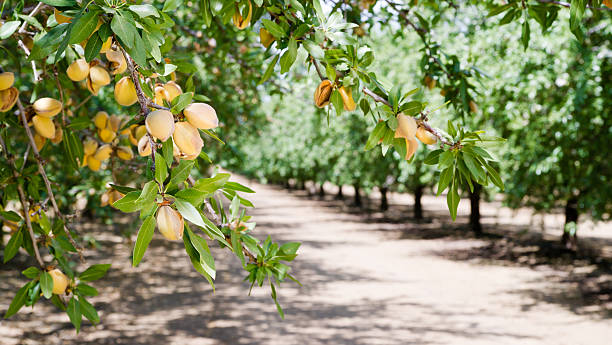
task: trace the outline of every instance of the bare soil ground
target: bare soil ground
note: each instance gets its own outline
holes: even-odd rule
[[[216,293],[192,268],[180,242],[171,243],[156,235],[139,268],[130,268],[131,246],[120,234],[130,227],[128,218],[114,226],[88,226],[98,233],[103,249],[89,251],[88,262],[93,263],[113,262],[107,278],[96,283],[101,295],[92,299],[103,321],[97,327],[85,322],[81,333],[76,335],[66,315],[53,311],[54,307],[44,302],[31,309],[24,309],[10,319],[0,321],[0,344],[228,344],[347,344],[472,344],[610,344],[612,337],[612,270],[611,265],[612,231],[609,224],[601,224],[581,233],[582,246],[578,254],[564,251],[557,243],[558,215],[534,221],[526,211],[514,212],[501,208],[497,203],[483,204],[486,238],[472,238],[465,226],[468,210],[462,206],[457,223],[450,223],[443,199],[425,198],[425,221],[411,220],[410,196],[392,195],[391,209],[385,213],[351,207],[350,202],[308,197],[304,191],[287,191],[277,187],[248,182],[258,193],[251,198],[257,208],[251,213],[258,224],[257,235],[262,238],[270,233],[276,241],[303,241],[293,272],[302,282],[303,288],[289,282],[279,290],[287,319],[280,321],[267,289],[256,289],[250,298],[239,262],[223,250],[215,250],[218,272]],[[17,288],[25,281],[14,268],[26,268],[29,264],[20,256],[0,268],[0,312],[4,314]]]

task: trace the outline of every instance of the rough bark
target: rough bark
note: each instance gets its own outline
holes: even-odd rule
[[[319,196],[320,198],[324,198],[325,194],[324,185],[322,182],[319,187]]]
[[[362,205],[362,203],[360,193],[360,189],[358,184],[354,184],[353,186],[355,191],[354,200],[355,207],[356,206],[361,207]]]
[[[343,199],[343,194],[342,185],[341,185],[339,186],[338,187],[338,191],[336,195],[336,199],[341,200]]]
[[[414,218],[417,220],[422,220],[423,218],[422,199],[423,193],[423,189],[424,189],[422,185],[418,185],[415,189],[414,194],[415,199],[414,212]]]
[[[381,187],[380,189],[381,197],[380,210],[384,212],[384,211],[388,210],[389,206],[388,205],[388,201],[387,196],[388,188],[384,187]]]
[[[469,192],[470,202],[471,207],[470,220],[470,227],[476,236],[482,235],[482,230],[480,210],[480,203],[482,187],[478,184],[475,184],[473,192]]]
[[[570,198],[567,202],[565,208],[565,218],[564,229],[563,234],[561,238],[561,243],[567,248],[573,250],[577,250],[577,230],[572,236],[569,232],[565,231],[567,225],[573,222],[577,224],[579,216],[578,207],[578,198]]]

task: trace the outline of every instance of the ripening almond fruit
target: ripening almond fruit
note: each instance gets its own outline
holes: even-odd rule
[[[200,155],[198,154],[190,155],[186,155],[182,154],[184,155],[180,156],[180,159],[187,160],[192,161],[190,160],[194,160]]]
[[[114,114],[109,117],[109,120],[107,124],[107,128],[115,132],[118,132],[120,128],[121,122],[121,118],[118,116]]]
[[[211,106],[205,103],[192,103],[185,108],[183,112],[188,122],[195,127],[201,129],[212,129],[218,127],[219,122],[217,116],[215,109]]]
[[[88,155],[86,156],[92,155],[95,153],[98,147],[98,144],[94,139],[88,138],[83,144],[84,155]]]
[[[275,40],[275,38],[269,31],[262,27],[259,32],[260,40],[261,44],[266,48],[270,48],[269,47]]]
[[[47,139],[41,136],[37,133],[35,131],[33,138],[34,136],[34,141],[37,149],[39,152],[41,151],[45,144]]]
[[[416,121],[413,117],[404,115],[403,113],[399,113],[397,117],[398,126],[395,133],[395,138],[399,138],[402,137],[408,139],[412,138],[416,135],[417,127]]]
[[[113,141],[116,137],[116,133],[108,128],[98,129],[98,135],[101,140],[106,143],[109,143]]]
[[[34,102],[33,107],[37,115],[49,118],[54,116],[58,114],[62,109],[62,103],[59,101],[48,97],[44,97],[46,98],[41,98]]]
[[[249,26],[252,14],[252,5],[250,1],[251,0],[248,0],[249,9],[246,17],[243,17],[237,5],[236,6],[235,11],[233,17],[233,22],[235,26],[239,29],[244,29]]]
[[[156,220],[157,226],[161,233],[166,239],[171,240],[177,240],[183,238],[184,221],[182,215],[168,205],[163,205],[165,206],[161,206],[157,212]]]
[[[145,125],[148,133],[155,138],[156,138],[163,142],[167,140],[173,133],[175,129],[174,126],[174,118],[171,112],[164,110],[155,110],[148,114],[145,121]]]
[[[330,98],[331,93],[333,89],[333,86],[331,81],[325,78],[318,86],[315,91],[314,96],[314,102],[317,107],[322,108],[329,104]]]
[[[13,86],[14,80],[14,74],[11,72],[2,72],[4,73],[0,73],[0,90],[5,90]]]
[[[104,54],[110,51],[111,49],[112,41],[112,37],[108,37],[108,38],[103,44],[101,48],[100,53]]]
[[[338,90],[342,98],[344,107],[344,110],[349,111],[354,111],[356,108],[356,104],[352,96],[352,92],[351,88],[346,88],[343,86],[338,89]]]
[[[72,18],[64,15],[59,11],[55,8],[54,9],[54,13],[55,19],[58,24],[69,23],[71,22]]]
[[[170,102],[171,102],[178,96],[182,94],[182,90],[180,86],[176,83],[173,81],[169,81],[163,86],[167,93],[166,99]]]
[[[131,79],[127,76],[125,76],[116,83],[114,91],[114,95],[117,102],[118,103],[123,106],[129,106],[137,102],[138,98],[137,96],[135,87]]]
[[[98,86],[102,86],[107,85],[110,83],[110,76],[106,70],[102,67],[97,65],[90,68],[89,78],[91,79],[92,84],[94,84]]]
[[[101,195],[101,199],[100,199],[102,207],[109,205],[113,208],[112,204],[116,201],[122,198],[123,198],[124,195],[116,190],[112,189],[108,189],[106,192]]]
[[[67,68],[66,72],[69,78],[74,81],[80,81],[84,80],[89,76],[90,66],[85,59],[77,59]]]
[[[37,115],[32,118],[32,122],[37,133],[43,137],[50,139],[55,136],[55,126],[52,119],[44,116]]]
[[[436,84],[436,80],[431,77],[430,75],[426,75],[423,81],[423,84],[430,90],[434,88]]]
[[[155,103],[161,106],[165,105],[164,104],[164,100],[165,100],[169,99],[169,95],[165,88],[160,84],[156,84],[159,85],[155,87]]]
[[[95,126],[99,129],[103,129],[107,127],[109,119],[109,114],[104,111],[98,111],[94,117],[93,121]]]
[[[113,50],[106,52],[106,56],[110,63],[110,66],[111,74],[115,75],[116,74],[120,74],[124,72],[127,68],[127,64],[124,56],[121,52],[117,51],[111,51]]]
[[[11,109],[15,104],[18,98],[19,93],[18,89],[14,87],[10,87],[10,88],[3,90],[0,91],[0,112],[5,112]]]
[[[188,156],[197,155],[200,153],[203,146],[203,141],[197,129],[188,122],[177,122],[175,125],[175,130],[173,136],[174,143],[175,143],[182,153]]]
[[[412,138],[406,139],[407,151],[405,159],[408,160],[410,160],[417,150],[418,148],[418,142],[413,136]]]
[[[437,137],[432,133],[426,130],[422,127],[419,127],[416,132],[416,138],[420,140],[423,143],[427,145],[432,145],[436,143],[437,141]]]
[[[477,113],[479,109],[478,108],[477,104],[472,100],[470,100],[469,105],[470,111],[473,113]]]
[[[87,156],[87,166],[93,171],[97,171],[100,169],[101,165],[101,161],[99,160],[98,160],[92,156]]]
[[[97,95],[97,94],[103,85],[98,85],[93,83],[90,77],[89,76],[86,80],[86,84],[87,88],[93,95]]]
[[[119,146],[116,151],[118,157],[122,160],[128,161],[132,159],[133,159],[133,153],[130,147],[124,146]]]
[[[134,146],[138,146],[138,142],[146,133],[146,127],[143,125],[140,126],[134,125],[135,127],[130,132],[129,140]]]
[[[151,155],[152,151],[148,136],[144,135],[139,139],[138,144],[138,152],[140,156],[147,156]]]
[[[110,158],[110,156],[112,152],[112,147],[108,144],[106,144],[99,147],[93,156],[96,159],[100,161],[104,161]]]
[[[55,132],[55,134],[53,138],[51,138],[51,142],[54,144],[58,144],[62,141],[63,137],[63,131],[61,127],[59,126],[57,126]]]
[[[603,0],[603,2],[602,3],[607,7],[612,9],[612,0]]]
[[[58,269],[54,269],[47,272],[51,275],[53,282],[53,286],[52,293],[55,294],[61,294],[65,293],[69,283],[68,277],[62,272]]]

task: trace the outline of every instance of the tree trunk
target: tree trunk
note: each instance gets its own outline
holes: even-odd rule
[[[563,235],[562,234],[561,243],[567,248],[573,250],[577,250],[577,231],[574,231],[573,236],[568,230],[568,224],[573,223],[577,226],[578,219],[579,217],[579,213],[577,208],[578,204],[578,199],[574,197],[569,199],[566,204],[565,211],[565,219]]]
[[[480,184],[475,184],[473,192],[469,193],[471,209],[470,218],[470,226],[475,235],[478,236],[482,235],[482,228],[480,220],[481,220],[480,209],[480,200],[482,188]]]
[[[422,220],[423,218],[422,199],[423,193],[423,189],[424,189],[422,185],[418,185],[415,189],[414,194],[415,199],[414,212],[414,218],[417,220]]]
[[[284,186],[285,188],[290,190],[291,188],[291,184],[290,186],[289,180],[287,180],[284,182]]]
[[[319,189],[319,196],[320,198],[324,198],[325,194],[324,185],[324,183],[321,183]]]
[[[342,185],[341,185],[339,186],[338,187],[338,191],[336,195],[336,199],[341,200],[343,199],[343,194]]]
[[[361,207],[362,205],[361,197],[360,196],[360,189],[358,184],[354,184],[356,185],[353,185],[355,192],[354,198],[354,202],[355,206]]]
[[[387,196],[388,188],[385,187],[381,187],[380,189],[381,197],[380,210],[384,212],[384,211],[388,210],[388,201]]]

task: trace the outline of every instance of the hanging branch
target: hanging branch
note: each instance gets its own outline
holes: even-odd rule
[[[38,247],[30,219],[29,208],[22,185],[18,181],[19,175],[13,156],[9,155],[7,147],[1,134],[0,136],[0,146],[1,146],[5,156],[11,167],[13,176],[16,181],[18,194],[24,215],[25,222],[31,239],[36,259],[41,268],[45,269],[45,265],[40,255]]]
[[[84,249],[79,245],[76,242],[72,237],[66,223],[66,219],[59,209],[49,180],[44,168],[42,161],[32,133],[27,121],[25,108],[18,97],[17,102],[22,123],[25,130],[35,159],[38,167],[38,170],[44,182],[55,213],[63,223],[63,229],[70,242],[77,251],[82,262],[84,262],[83,254],[82,253]]]

